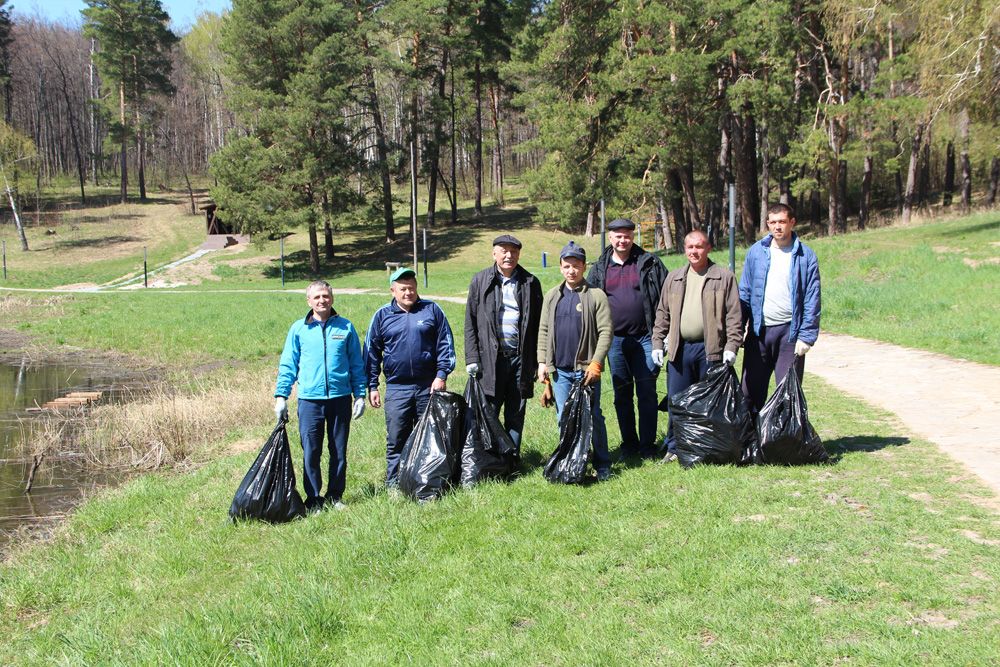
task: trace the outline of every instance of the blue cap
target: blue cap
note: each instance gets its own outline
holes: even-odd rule
[[[576,258],[586,263],[586,253],[584,249],[571,240],[567,245],[563,247],[560,253],[560,260],[567,258]]]

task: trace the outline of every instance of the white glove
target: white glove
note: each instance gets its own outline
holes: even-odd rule
[[[795,346],[794,354],[797,356],[805,356],[807,352],[811,349],[811,345],[800,340],[797,340]]]
[[[478,376],[480,371],[478,363],[473,363],[466,366],[466,370],[469,376]]]
[[[276,397],[275,399],[274,412],[278,420],[286,422],[288,421],[288,412],[286,399],[282,397]]]
[[[360,418],[363,414],[365,409],[365,397],[359,397],[354,400],[352,411],[352,419],[356,420]]]
[[[730,366],[734,364],[737,356],[735,352],[726,349],[723,353],[723,362]]]
[[[652,360],[654,364],[658,367],[662,367],[664,360],[664,349],[654,349],[651,353]]]

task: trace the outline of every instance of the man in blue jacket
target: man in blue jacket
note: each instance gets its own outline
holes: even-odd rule
[[[764,406],[771,375],[776,374],[777,382],[783,379],[793,364],[801,381],[804,370],[804,357],[818,338],[821,312],[820,276],[816,254],[801,242],[793,230],[796,222],[792,208],[779,202],[768,209],[767,224],[770,233],[750,248],[747,254],[739,286],[739,291],[744,323],[749,323],[745,344],[742,384],[743,392],[751,402],[755,414]]]
[[[433,302],[418,298],[415,271],[404,267],[395,271],[389,279],[393,300],[375,312],[367,333],[364,352],[369,404],[375,409],[383,406],[379,390],[379,375],[384,372],[386,384],[385,411],[387,431],[387,461],[386,486],[391,490],[398,488],[399,462],[402,450],[419,417],[423,414],[432,391],[445,391],[447,377],[455,368],[456,356],[451,328],[441,308]]]
[[[304,457],[304,484],[307,510],[317,511],[325,505],[341,509],[346,482],[346,451],[351,418],[357,419],[363,414],[365,389],[364,368],[359,337],[352,323],[339,315],[332,309],[332,293],[329,283],[316,281],[307,286],[306,297],[311,310],[304,318],[293,323],[289,330],[280,360],[275,395],[275,413],[279,420],[287,421],[287,399],[294,384],[298,382],[298,409],[299,431]],[[320,465],[325,427],[330,454],[328,487],[325,496],[321,496],[322,476]]]

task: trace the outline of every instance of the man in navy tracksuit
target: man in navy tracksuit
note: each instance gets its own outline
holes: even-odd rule
[[[363,414],[365,389],[364,368],[359,337],[352,323],[333,311],[331,287],[325,281],[315,281],[306,289],[307,301],[311,308],[306,317],[293,323],[289,330],[281,357],[275,392],[275,413],[279,420],[287,421],[287,399],[294,384],[298,381],[298,409],[299,431],[304,457],[304,483],[307,510],[316,511],[326,505],[341,509],[346,480],[346,451],[351,418],[357,419]],[[330,453],[328,486],[325,496],[321,496],[322,476],[320,465],[325,427]]]
[[[383,402],[379,392],[379,375],[384,372],[386,383],[385,409],[387,430],[387,461],[386,486],[391,490],[398,487],[399,461],[402,450],[419,417],[423,414],[432,391],[445,391],[447,377],[455,368],[456,356],[451,328],[441,308],[433,302],[420,299],[417,293],[415,273],[411,268],[400,268],[389,278],[393,300],[375,312],[368,330],[364,350],[364,360],[369,402],[373,408],[382,407]]]
[[[755,414],[764,406],[772,373],[781,381],[793,364],[800,381],[804,371],[804,357],[818,339],[821,310],[820,277],[816,255],[793,231],[796,222],[792,208],[780,203],[771,205],[768,211],[767,224],[770,233],[748,249],[739,286],[739,292],[744,323],[749,324],[745,342],[742,388]]]

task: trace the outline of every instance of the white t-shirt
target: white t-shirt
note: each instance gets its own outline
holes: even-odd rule
[[[792,244],[782,250],[775,241],[770,244],[770,264],[765,283],[763,310],[764,326],[773,326],[788,323],[792,320],[791,303],[791,296],[789,288],[789,276],[791,267],[792,251]]]

